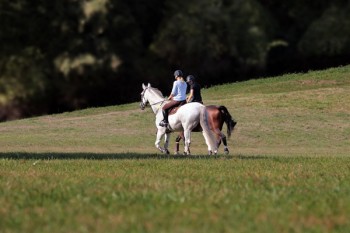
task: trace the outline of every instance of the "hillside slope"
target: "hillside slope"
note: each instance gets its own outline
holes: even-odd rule
[[[282,76],[217,86],[202,90],[205,104],[212,104],[225,105],[238,123],[236,129],[228,143],[232,155],[346,155],[350,152],[350,66],[346,66],[322,71],[313,71],[303,74],[290,74]],[[125,105],[89,109],[67,113],[0,123],[0,152],[5,153],[98,153],[110,154],[133,153],[158,153],[154,146],[155,135],[154,116],[150,108],[140,111],[138,103]],[[206,148],[202,135],[197,133],[193,135],[192,154],[206,154]],[[170,150],[173,151],[175,135],[172,135]]]

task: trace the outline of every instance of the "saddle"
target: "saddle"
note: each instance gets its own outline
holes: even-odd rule
[[[168,114],[171,115],[175,114],[180,107],[186,104],[186,101],[183,101],[179,104],[181,105],[175,106],[177,107],[170,108]]]

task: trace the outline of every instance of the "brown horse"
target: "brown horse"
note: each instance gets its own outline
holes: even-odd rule
[[[225,106],[209,105],[210,106],[206,106],[206,108],[208,112],[208,120],[210,127],[210,128],[214,133],[216,137],[218,148],[222,141],[224,145],[224,153],[227,154],[229,153],[229,149],[228,151],[226,136],[221,131],[224,123],[226,123],[227,129],[227,135],[229,139],[237,123],[232,117]],[[179,153],[179,145],[180,141],[184,138],[183,132],[181,132],[176,139],[175,155]],[[199,125],[192,131],[195,132],[200,132],[202,131]]]

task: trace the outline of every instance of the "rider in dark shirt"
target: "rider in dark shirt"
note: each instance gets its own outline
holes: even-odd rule
[[[187,103],[194,102],[198,102],[203,104],[201,94],[201,88],[199,84],[195,81],[195,77],[192,75],[188,75],[186,79],[186,81],[190,86],[190,92],[188,97],[187,98]]]

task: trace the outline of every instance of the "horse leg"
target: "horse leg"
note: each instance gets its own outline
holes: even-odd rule
[[[224,135],[223,134],[220,129],[216,128],[214,129],[213,130],[213,131],[215,135],[217,147],[218,149],[221,143],[221,141]],[[213,152],[211,151],[209,147],[208,148],[208,153],[210,156]]]
[[[202,132],[203,136],[208,147],[208,155],[212,155],[214,153],[216,154],[217,152],[218,151],[214,152],[213,151],[210,146],[209,140],[205,134],[203,130]]]
[[[184,136],[183,132],[182,132],[177,136],[176,141],[175,150],[175,154],[178,155],[179,153],[179,145],[181,140]]]
[[[221,144],[222,141],[224,145],[224,152],[225,154],[229,154],[229,150],[227,146],[227,140],[225,134],[224,134],[220,131],[219,130],[220,134],[216,134],[217,140],[218,140],[217,142],[218,148]]]
[[[160,146],[160,143],[162,138],[165,133],[165,131],[163,130],[158,130],[157,133],[155,144],[156,148],[160,150],[162,153],[166,153],[166,150]]]
[[[191,137],[191,131],[187,129],[187,130],[184,131],[184,137],[185,143],[184,154],[186,155],[190,155],[190,151],[189,147],[190,149]]]
[[[222,141],[224,145],[224,153],[226,154],[230,153],[229,152],[227,145],[227,142],[225,134],[220,131],[222,130],[216,129],[215,133],[217,137],[218,141],[218,148]]]
[[[166,133],[164,139],[164,152],[165,154],[169,154],[168,145],[169,145],[170,133]]]
[[[222,136],[222,141],[224,145],[224,152],[225,154],[229,154],[229,150],[227,146],[227,142],[226,137],[223,133]]]

